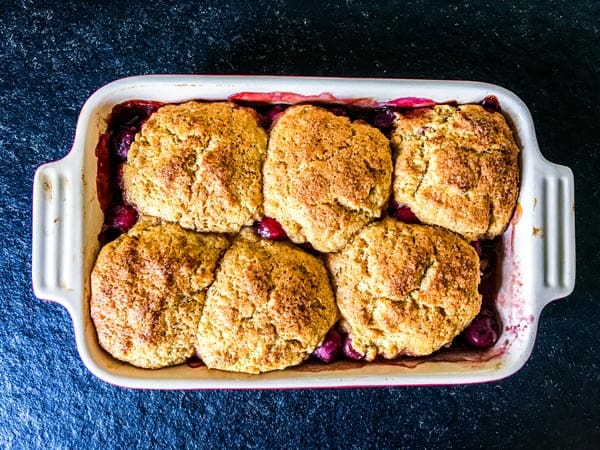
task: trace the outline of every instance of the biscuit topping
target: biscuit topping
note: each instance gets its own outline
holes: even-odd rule
[[[386,217],[383,221],[368,225],[345,247],[338,253],[328,255],[327,260],[336,294],[337,303],[352,340],[352,347],[369,361],[380,355],[388,359],[401,355],[427,355],[449,343],[472,321],[479,311],[481,304],[481,295],[477,292],[479,281],[479,267],[477,253],[468,243],[452,233],[440,228],[420,225],[409,225]]]
[[[279,222],[291,240],[296,243],[308,242],[317,250],[323,252],[337,251],[357,232],[365,225],[381,215],[382,210],[389,197],[391,178],[391,153],[388,140],[379,130],[363,122],[352,122],[348,117],[336,115],[324,108],[308,105],[300,105],[287,108],[271,130],[264,170],[264,181],[265,213]]]
[[[486,98],[484,104],[487,109],[479,105],[440,105],[398,113],[391,139],[395,159],[393,189],[395,201],[409,206],[422,223],[441,226],[462,235],[468,240],[491,239],[504,231],[514,211],[519,189],[519,149],[504,116],[497,112],[488,112],[496,107],[495,100]]]
[[[164,105],[145,122],[130,149],[123,175],[125,198],[143,213],[178,223],[185,228],[206,232],[237,232],[245,225],[250,225],[262,215],[262,167],[266,150],[266,132],[259,126],[258,116],[254,110],[223,102],[208,103],[194,101],[176,105]]]
[[[177,224],[161,222],[155,219],[144,218],[130,230],[102,248],[91,274],[91,314],[102,347],[117,358],[142,368],[158,368],[182,363],[195,354],[197,325],[203,308],[206,290],[213,281],[217,263],[230,242],[224,235],[195,233],[181,228]]]
[[[321,260],[288,243],[277,242],[260,239],[250,230],[243,230],[232,246],[225,254],[215,275],[215,281],[208,290],[205,305],[198,329],[198,353],[209,368],[255,373],[280,369],[299,364],[310,356],[323,341],[327,333],[339,318],[326,269]]]

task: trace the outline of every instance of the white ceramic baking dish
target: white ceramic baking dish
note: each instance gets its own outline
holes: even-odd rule
[[[37,297],[58,302],[68,310],[73,321],[77,347],[86,366],[98,377],[113,384],[137,388],[170,389],[338,387],[388,385],[425,385],[485,382],[509,376],[522,367],[532,351],[541,310],[550,301],[569,295],[573,291],[575,276],[574,184],[570,168],[550,163],[540,154],[530,113],[524,103],[512,93],[498,86],[475,82],[426,80],[232,76],[154,75],[121,79],[104,86],[91,96],[81,110],[72,149],[65,158],[40,166],[35,175],[33,193],[33,238],[32,271],[34,292]],[[503,329],[499,341],[492,349],[484,351],[443,353],[434,357],[365,364],[342,361],[332,364],[306,363],[298,367],[259,375],[235,374],[184,365],[156,370],[143,370],[115,360],[99,347],[94,327],[89,314],[89,275],[99,248],[97,237],[103,218],[96,195],[96,157],[93,153],[99,137],[106,127],[106,120],[113,106],[126,100],[137,99],[178,102],[190,99],[222,100],[239,91],[268,92],[279,91],[310,95],[329,92],[338,97],[368,97],[381,101],[404,97],[420,97],[442,102],[454,100],[460,103],[480,102],[486,95],[495,95],[516,133],[522,150],[522,183],[515,217],[503,237],[502,281],[497,303]]]

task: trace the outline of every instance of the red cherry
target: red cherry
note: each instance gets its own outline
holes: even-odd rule
[[[479,257],[482,253],[482,245],[480,240],[476,240],[471,242],[471,245],[475,250]]]
[[[137,222],[138,216],[137,210],[132,205],[117,205],[110,209],[107,213],[105,221],[106,226],[117,230],[122,233],[128,230]]]
[[[416,224],[421,223],[417,217],[409,207],[405,205],[401,205],[393,200],[390,206],[390,215],[394,216],[397,219],[405,223],[410,224]]]
[[[113,138],[113,151],[115,155],[119,161],[125,161],[127,158],[129,149],[135,138],[137,131],[135,127],[130,126],[120,130]]]
[[[487,95],[481,102],[481,106],[489,112],[500,112],[501,110],[500,104],[498,99],[496,96],[492,95]]]
[[[283,240],[287,238],[287,235],[278,221],[272,218],[264,216],[258,224],[256,228],[256,233],[260,236],[266,239],[275,240]]]
[[[497,327],[496,321],[492,313],[486,310],[482,310],[464,331],[463,336],[466,342],[471,346],[477,348],[490,348],[495,344],[498,338]]]
[[[324,362],[330,363],[337,359],[341,353],[342,349],[342,339],[338,331],[333,328],[330,329],[325,338],[323,343],[314,350],[313,355]]]
[[[363,360],[364,356],[352,347],[352,340],[350,335],[345,335],[342,347],[342,351],[345,357],[351,360],[356,360],[354,361]]]

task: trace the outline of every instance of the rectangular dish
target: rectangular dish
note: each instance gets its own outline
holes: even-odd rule
[[[121,79],[102,87],[87,100],[80,113],[72,149],[64,159],[39,166],[35,174],[33,190],[33,214],[32,271],[34,292],[37,297],[58,302],[68,310],[73,320],[77,346],[82,359],[91,372],[108,383],[135,388],[170,389],[337,387],[395,385],[427,385],[469,383],[491,381],[511,375],[524,365],[534,345],[541,309],[551,301],[568,295],[573,291],[575,275],[574,188],[573,174],[569,168],[548,162],[539,151],[531,116],[525,104],[511,92],[491,84],[462,81],[246,76],[152,75]],[[331,94],[339,98],[370,98],[381,101],[404,97],[427,98],[439,102],[475,103],[490,95],[495,95],[514,130],[521,149],[521,189],[515,216],[502,238],[502,281],[496,305],[503,327],[501,338],[493,348],[483,351],[443,353],[424,358],[407,358],[381,363],[358,363],[339,361],[330,365],[309,362],[294,368],[257,375],[229,373],[184,365],[156,370],[144,370],[116,361],[100,348],[89,314],[89,276],[99,248],[97,237],[103,219],[96,193],[96,160],[94,150],[113,106],[126,100],[139,99],[174,103],[192,99],[223,100],[241,91],[260,92],[292,92],[305,95]]]

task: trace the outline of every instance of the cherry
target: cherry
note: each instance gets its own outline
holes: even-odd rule
[[[162,103],[154,101],[132,100],[118,104],[112,109],[111,116],[108,128],[115,130],[119,128],[132,126],[139,129],[144,122],[162,105]]]
[[[134,140],[136,134],[138,130],[132,126],[127,127],[123,128],[113,137],[112,142],[112,150],[117,159],[124,162],[127,158],[129,149]]]
[[[109,131],[100,136],[100,138],[95,149],[95,154],[97,158],[97,178],[96,176],[97,193],[98,199],[102,210],[105,211],[109,206],[111,202],[113,193],[112,180],[112,168],[109,147]]]
[[[477,241],[473,241],[470,243],[471,245],[475,250],[478,256],[481,256],[482,252],[482,244],[480,240],[475,240]]]
[[[269,109],[260,116],[262,126],[266,129],[272,127],[279,118],[288,107],[289,105],[280,104],[276,104]]]
[[[481,278],[485,279],[489,277],[494,273],[496,266],[497,256],[493,249],[487,248],[484,247],[480,256],[480,270]]]
[[[105,219],[105,224],[107,227],[115,229],[122,233],[128,230],[137,222],[138,216],[137,210],[132,205],[116,205],[107,211]]]
[[[385,107],[375,108],[372,112],[371,122],[375,127],[386,130],[392,128],[395,120],[395,114],[389,107]]]
[[[477,348],[490,348],[495,344],[498,338],[497,326],[496,321],[491,311],[483,308],[482,310],[471,323],[463,332],[463,336],[466,342],[471,346]]]
[[[187,359],[186,364],[191,368],[196,368],[204,366],[204,364],[202,360],[199,356],[195,355]]]
[[[393,199],[390,205],[389,210],[390,215],[403,222],[409,224],[416,224],[421,223],[417,217],[409,207],[405,205],[401,205],[394,200]]]
[[[492,95],[488,95],[481,101],[481,105],[486,111],[491,112],[500,112],[501,110],[500,104],[499,101],[496,96]]]
[[[275,240],[283,240],[287,238],[287,235],[278,221],[272,218],[265,216],[261,220],[256,227],[256,233],[261,237],[266,239]]]
[[[328,332],[322,344],[316,348],[312,355],[326,363],[330,363],[337,359],[340,355],[342,350],[342,340],[341,336],[338,331],[333,328],[328,331]]]
[[[349,115],[348,110],[344,107],[340,105],[335,105],[328,108],[328,110],[332,113],[337,116],[347,116]]]
[[[365,356],[354,349],[350,335],[345,335],[343,340],[342,351],[345,357],[351,360],[356,360],[354,361],[362,360]]]

